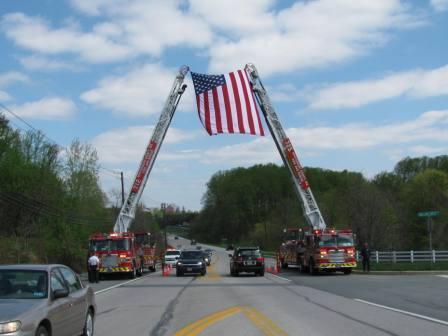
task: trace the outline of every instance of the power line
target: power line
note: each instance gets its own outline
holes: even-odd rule
[[[47,139],[59,148],[61,149],[65,149],[68,147],[64,146],[61,146],[58,142],[46,135],[46,134],[35,127],[30,123],[6,106],[2,103],[0,103],[0,107],[2,110],[7,112],[22,122],[34,131],[41,134]],[[109,172],[113,174],[120,174],[120,173],[111,169],[105,167],[99,164],[98,168]],[[12,123],[18,128],[23,131],[25,131],[24,129],[20,127],[15,123],[11,120],[8,120]]]

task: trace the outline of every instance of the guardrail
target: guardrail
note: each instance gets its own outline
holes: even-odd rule
[[[406,262],[410,263],[425,262],[431,262],[435,263],[437,262],[448,261],[448,251],[439,251],[435,250],[429,251],[412,251],[372,251],[370,261],[378,263],[395,263]],[[360,251],[356,251],[356,258],[359,262],[361,259]]]

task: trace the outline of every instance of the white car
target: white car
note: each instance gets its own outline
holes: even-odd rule
[[[176,267],[176,264],[178,260],[181,253],[181,251],[180,250],[176,250],[172,249],[174,250],[167,250],[164,257],[164,265],[171,265],[172,267]]]

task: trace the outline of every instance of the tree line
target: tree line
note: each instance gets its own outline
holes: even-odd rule
[[[438,249],[448,249],[448,155],[435,157],[406,158],[397,163],[393,171],[380,173],[371,179],[366,179],[362,174],[345,170],[340,172],[317,168],[306,168],[305,171],[318,204],[328,227],[340,228],[351,228],[356,235],[358,244],[369,242],[372,247],[381,250],[429,250],[426,219],[417,216],[418,212],[432,210],[440,211],[440,215],[434,219],[433,232],[433,248]],[[208,182],[203,199],[203,208],[191,226],[191,236],[201,240],[217,243],[228,242],[243,244],[256,244],[267,250],[275,250],[281,242],[283,229],[289,227],[307,227],[302,213],[302,209],[294,190],[289,174],[283,166],[268,164],[217,172]]]
[[[41,132],[31,131],[25,132],[12,128],[6,118],[0,114],[0,263],[61,263],[71,266],[80,271],[85,268],[89,234],[96,232],[111,232],[119,211],[118,205],[110,206],[107,197],[100,187],[98,156],[96,150],[90,145],[75,138],[67,148],[62,148],[47,139]],[[136,216],[136,229],[158,231],[158,217],[144,210],[143,205],[139,205]]]

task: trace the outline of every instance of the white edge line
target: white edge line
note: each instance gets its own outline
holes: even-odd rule
[[[102,289],[98,291],[94,292],[94,294],[99,294],[113,289],[124,285],[130,283],[140,280],[155,274],[160,273],[160,271],[153,273],[143,276],[121,283],[118,284],[113,286]]]
[[[367,301],[360,299],[356,299],[355,297],[355,301],[367,304],[385,309],[401,313],[407,315],[419,318],[433,322],[434,322],[448,326],[448,322],[446,321],[441,320],[433,318],[427,316],[414,313],[398,309],[378,304]]]
[[[279,276],[272,273],[267,272],[267,274],[271,275],[272,276],[276,277],[280,279],[288,281],[292,281],[292,280]]]

